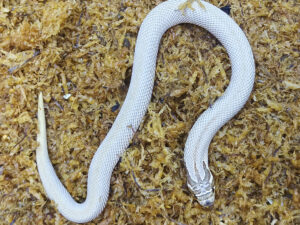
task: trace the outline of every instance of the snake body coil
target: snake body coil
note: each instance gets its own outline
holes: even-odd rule
[[[214,192],[213,177],[208,168],[208,148],[211,141],[216,132],[242,108],[251,93],[254,81],[255,71],[253,55],[246,37],[237,24],[226,14],[218,8],[201,0],[206,9],[201,8],[196,2],[192,5],[195,10],[186,10],[184,14],[177,8],[186,0],[169,0],[158,5],[146,17],[141,26],[137,37],[131,81],[127,96],[119,113],[114,123],[106,137],[102,142],[95,154],[91,162],[88,174],[87,189],[87,197],[84,203],[77,203],[62,184],[56,174],[48,155],[44,111],[42,95],[40,93],[38,113],[39,127],[38,141],[40,145],[37,151],[36,156],[39,174],[47,194],[57,205],[59,211],[69,220],[80,223],[87,222],[98,216],[104,208],[108,198],[111,174],[120,157],[127,147],[134,134],[133,130],[137,130],[145,114],[152,95],[155,74],[156,60],[161,37],[172,26],[182,23],[190,23],[203,27],[215,36],[227,50],[232,66],[232,73],[230,83],[223,95],[199,117],[190,132],[185,147],[184,157],[188,178],[188,186],[195,194],[200,204],[204,206],[211,206],[214,201]]]

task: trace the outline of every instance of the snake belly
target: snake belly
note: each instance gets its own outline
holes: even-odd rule
[[[162,35],[171,27],[183,23],[190,23],[203,27],[216,37],[226,49],[230,59],[232,71],[230,83],[222,96],[218,98],[214,104],[201,114],[190,131],[185,146],[184,157],[188,178],[188,186],[195,194],[200,204],[205,205],[210,205],[214,202],[213,183],[213,178],[208,168],[208,148],[211,141],[216,132],[242,108],[252,91],[255,75],[254,59],[250,45],[244,33],[234,21],[225,13],[211,4],[201,1],[205,9],[195,2],[192,6],[194,10],[186,9],[184,14],[177,8],[187,0],[168,0],[155,7],[144,20],[139,31],[136,43],[131,81],[128,92],[122,107],[110,130],[93,157],[89,168],[87,186],[87,196],[85,202],[77,203],[59,180],[49,158],[47,147],[46,126],[42,94],[39,95],[38,117],[39,131],[37,138],[39,145],[36,154],[37,166],[42,183],[49,198],[55,202],[60,213],[68,220],[79,223],[87,222],[97,217],[105,207],[109,195],[110,181],[113,170],[122,154],[126,149],[139,126],[145,114],[152,95],[155,75],[157,53]]]

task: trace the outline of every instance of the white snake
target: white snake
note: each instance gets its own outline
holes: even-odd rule
[[[215,36],[227,50],[232,66],[232,72],[230,84],[222,96],[200,116],[189,133],[185,147],[184,157],[188,178],[188,186],[195,195],[202,206],[211,206],[214,201],[214,189],[213,178],[208,168],[208,148],[211,141],[216,132],[242,108],[252,91],[255,74],[254,60],[251,48],[244,33],[239,27],[228,15],[218,8],[202,0],[205,10],[196,3],[192,3],[195,10],[186,9],[184,14],[177,8],[187,0],[169,0],[160,4],[149,13],[141,25],[136,43],[131,83],[124,103],[114,123],[106,137],[102,142],[95,154],[91,162],[88,174],[87,197],[84,203],[76,203],[58,178],[48,156],[44,110],[42,93],[39,95],[38,118],[39,129],[38,140],[40,145],[36,153],[37,164],[40,177],[49,198],[55,201],[61,214],[69,220],[80,223],[87,222],[98,216],[104,208],[108,198],[111,174],[122,153],[126,150],[146,111],[151,98],[155,75],[156,59],[161,37],[172,26],[182,23],[190,23],[203,27]]]

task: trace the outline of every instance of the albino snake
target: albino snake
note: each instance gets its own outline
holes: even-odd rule
[[[223,95],[199,117],[189,133],[185,147],[184,158],[188,176],[188,187],[193,191],[201,205],[206,206],[212,205],[214,201],[214,190],[213,177],[208,167],[208,149],[211,141],[216,132],[242,108],[252,91],[255,74],[254,60],[251,48],[244,33],[239,27],[228,15],[218,8],[202,0],[203,8],[195,2],[192,6],[196,10],[186,9],[184,14],[177,8],[187,0],[169,0],[158,5],[147,15],[140,28],[136,43],[131,83],[124,103],[114,123],[106,137],[102,142],[95,154],[91,162],[88,174],[87,189],[87,197],[84,203],[76,203],[58,178],[48,156],[44,110],[42,93],[39,97],[38,116],[39,132],[37,140],[40,145],[36,153],[37,165],[41,180],[49,198],[55,201],[61,214],[69,220],[80,223],[87,222],[98,216],[104,208],[108,198],[111,174],[121,155],[125,151],[144,116],[151,98],[154,82],[157,55],[161,37],[172,26],[182,23],[190,23],[203,27],[215,36],[227,50],[232,66],[232,73],[230,83]]]

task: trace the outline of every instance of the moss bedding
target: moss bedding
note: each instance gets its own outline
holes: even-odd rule
[[[112,176],[110,197],[104,212],[90,224],[282,224],[300,224],[299,172],[300,164],[299,144],[300,106],[299,16],[300,6],[297,0],[284,1],[236,0],[209,0],[219,7],[231,8],[231,15],[246,33],[254,52],[257,68],[254,90],[248,102],[241,112],[218,132],[211,144],[209,158],[216,185],[216,202],[212,210],[202,209],[186,187],[186,174],[183,161],[184,144],[190,129],[196,119],[224,90],[229,83],[230,73],[230,64],[225,50],[215,38],[203,29],[192,25],[180,25],[170,29],[163,37],[158,57],[153,97],[144,121],[127,151],[122,157]],[[60,178],[75,199],[81,203],[86,198],[86,183],[89,164],[98,146],[110,128],[126,95],[130,78],[136,38],[140,24],[147,14],[160,0],[131,1],[127,0],[119,1],[50,1],[11,0],[0,3],[0,139],[0,224],[72,224],[60,215],[53,202],[48,200],[40,181],[35,162],[37,123],[37,96],[41,90],[44,95],[48,128],[48,142],[51,159]]]

